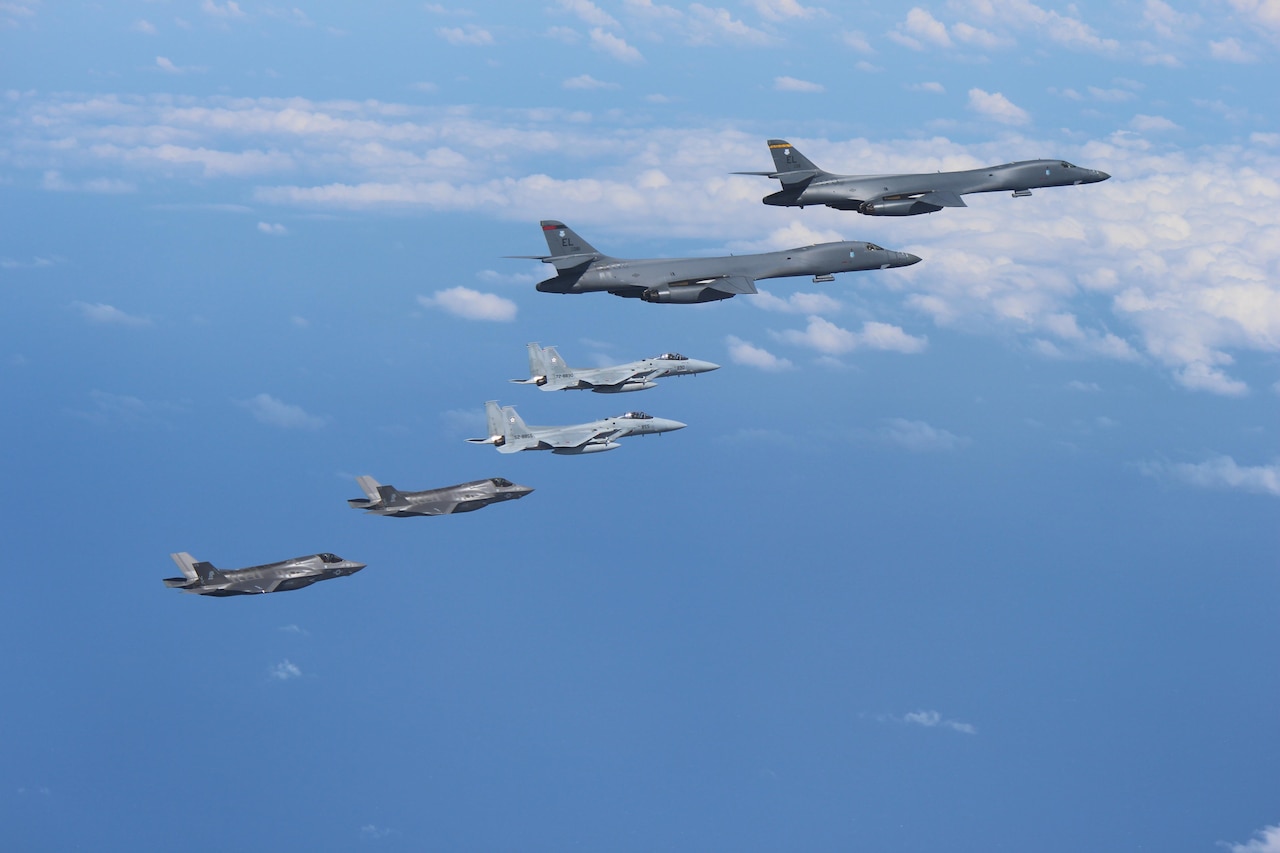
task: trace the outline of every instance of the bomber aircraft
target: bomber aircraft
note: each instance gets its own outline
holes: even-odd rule
[[[945,207],[967,207],[961,194],[1012,191],[1013,197],[1031,196],[1031,189],[1094,183],[1107,180],[1109,173],[1076,166],[1064,160],[1030,160],[970,170],[913,174],[867,175],[846,175],[830,173],[819,168],[785,140],[771,139],[768,144],[776,169],[771,172],[735,172],[731,174],[766,176],[780,180],[781,190],[763,198],[765,204],[783,206],[823,205],[840,210],[854,210],[869,216],[909,216],[935,212]]]
[[[512,406],[500,407],[496,401],[489,401],[485,404],[489,433],[488,437],[467,439],[472,444],[493,444],[502,454],[530,450],[548,450],[561,455],[580,455],[607,451],[619,448],[618,439],[638,435],[659,434],[684,428],[686,424],[678,421],[654,417],[643,412],[636,411],[579,425],[555,426],[530,426],[525,424]]]
[[[268,564],[233,570],[220,570],[208,562],[197,561],[188,553],[182,552],[169,555],[182,571],[184,577],[163,579],[166,586],[197,594],[221,597],[225,596],[268,593],[299,589],[320,581],[353,574],[364,568],[366,564],[346,560],[331,553],[321,553]]]
[[[547,256],[507,256],[553,263],[558,275],[536,284],[539,292],[571,294],[601,291],[654,303],[694,304],[726,299],[738,294],[756,294],[755,281],[762,279],[813,275],[815,281],[833,281],[835,273],[906,266],[922,260],[914,254],[887,250],[872,243],[851,241],[832,242],[773,252],[720,257],[659,259],[626,259],[611,257],[598,251],[562,222],[544,219],[541,226],[551,254]]]
[[[497,477],[423,491],[401,492],[393,486],[380,484],[369,475],[355,478],[368,498],[348,499],[349,506],[374,514],[395,517],[432,516],[474,511],[493,504],[521,498],[535,490],[531,487],[515,484],[505,478]]]
[[[655,357],[615,366],[596,368],[572,368],[565,363],[555,347],[542,347],[536,343],[528,343],[530,379],[511,379],[513,383],[535,385],[544,391],[587,389],[599,393],[616,393],[646,390],[657,386],[656,380],[663,377],[694,375],[719,369],[719,365],[710,362],[690,359],[678,353],[668,352]]]

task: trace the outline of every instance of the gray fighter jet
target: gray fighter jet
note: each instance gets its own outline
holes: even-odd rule
[[[488,401],[485,405],[489,433],[488,437],[467,439],[472,444],[492,444],[502,453],[512,453],[528,450],[549,450],[560,455],[579,455],[609,451],[619,447],[616,440],[630,436],[656,434],[682,429],[687,425],[678,421],[653,417],[643,412],[636,411],[579,425],[557,426],[530,426],[525,424],[512,406],[500,407],[496,401]]]
[[[656,380],[663,377],[694,375],[719,369],[719,365],[710,362],[691,359],[677,353],[664,353],[656,357],[609,367],[595,368],[572,368],[567,365],[554,347],[543,348],[536,343],[528,343],[530,379],[511,379],[513,383],[535,385],[544,391],[587,389],[599,393],[615,393],[646,390],[657,386]]]
[[[396,517],[433,516],[474,511],[493,504],[521,498],[535,490],[530,487],[515,484],[505,478],[497,477],[423,491],[401,492],[393,486],[380,484],[369,475],[356,477],[367,498],[347,500],[350,506],[373,514]]]
[[[961,194],[1008,191],[1015,197],[1031,196],[1031,189],[1094,183],[1106,180],[1111,176],[1103,171],[1081,168],[1062,160],[1032,160],[962,171],[888,175],[840,175],[821,170],[786,140],[772,139],[767,142],[777,170],[770,172],[735,172],[731,174],[756,175],[779,179],[782,190],[762,198],[765,204],[783,206],[823,205],[840,210],[854,210],[870,216],[909,216],[935,212],[945,207],[966,207]]]
[[[833,281],[835,273],[906,266],[922,260],[913,254],[887,250],[872,243],[845,241],[819,244],[783,251],[722,257],[659,259],[624,259],[603,255],[561,222],[545,220],[540,223],[551,253],[547,256],[509,256],[543,261],[554,265],[558,275],[537,284],[539,292],[569,294],[601,291],[654,303],[704,303],[757,292],[754,282],[761,279],[813,275],[816,281]]]
[[[166,586],[201,595],[225,596],[268,593],[299,589],[320,581],[353,574],[364,568],[365,564],[346,560],[330,553],[321,553],[263,565],[233,570],[220,570],[208,562],[198,562],[186,551],[169,555],[182,571],[184,577],[163,579]]]

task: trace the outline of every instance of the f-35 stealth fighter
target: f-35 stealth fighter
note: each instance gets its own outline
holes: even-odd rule
[[[772,139],[767,142],[776,167],[773,172],[736,172],[732,174],[765,176],[781,181],[781,190],[763,198],[765,204],[783,206],[823,205],[840,210],[854,210],[869,216],[909,216],[935,212],[945,207],[966,207],[961,194],[1008,191],[1015,197],[1030,196],[1032,189],[1093,183],[1106,180],[1111,176],[1103,171],[1081,168],[1062,160],[1030,160],[971,170],[914,174],[868,175],[845,175],[830,173],[819,168],[786,140]]]
[[[521,498],[535,490],[530,487],[515,484],[505,478],[497,477],[423,491],[401,492],[393,486],[380,484],[369,475],[356,477],[367,498],[347,500],[350,506],[373,514],[396,517],[433,516],[474,511],[493,504]]]
[[[320,581],[353,574],[364,568],[365,564],[346,560],[330,553],[321,553],[263,565],[233,570],[220,570],[208,562],[197,561],[188,553],[182,552],[169,555],[182,571],[184,577],[163,579],[166,586],[201,595],[225,596],[268,593],[299,589]]]
[[[891,251],[871,243],[847,241],[824,243],[782,251],[721,257],[660,259],[621,259],[602,254],[560,221],[545,220],[540,223],[551,254],[547,256],[508,256],[537,260],[555,265],[557,275],[536,285],[539,292],[571,294],[601,291],[654,303],[692,304],[727,299],[736,294],[756,294],[755,281],[762,279],[813,275],[816,281],[832,281],[835,273],[906,266],[922,260],[913,254]]]
[[[496,401],[488,401],[485,405],[489,433],[488,437],[467,439],[472,444],[493,444],[502,454],[530,450],[548,450],[561,455],[579,455],[602,452],[617,449],[617,439],[638,435],[658,434],[684,428],[686,424],[673,420],[654,417],[643,412],[634,411],[618,416],[578,425],[558,426],[530,426],[525,424],[512,406],[500,407]]]
[[[693,375],[718,369],[719,365],[710,362],[691,359],[677,353],[664,353],[656,357],[609,367],[593,368],[572,368],[567,365],[554,347],[542,348],[538,343],[528,343],[530,379],[511,379],[513,383],[535,385],[544,391],[587,389],[599,393],[615,393],[646,390],[657,386],[656,380],[663,377]]]

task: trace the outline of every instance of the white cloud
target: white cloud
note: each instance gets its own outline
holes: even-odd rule
[[[599,27],[618,27],[618,21],[590,0],[558,0],[560,7],[576,15],[589,25]]]
[[[1176,123],[1164,117],[1141,114],[1136,114],[1129,125],[1139,132],[1157,132],[1177,130],[1182,129]]]
[[[436,28],[436,34],[443,39],[453,45],[460,46],[486,46],[494,44],[493,36],[489,31],[474,25],[468,25],[464,28],[455,27],[451,28]]]
[[[782,313],[810,314],[836,313],[844,307],[839,301],[823,293],[794,293],[785,299],[779,297],[768,291],[762,290],[749,301],[754,306],[770,311]]]
[[[288,233],[288,229],[280,223],[269,223],[261,221],[257,223],[257,230],[262,233],[275,236],[281,236]]]
[[[249,410],[255,419],[262,423],[286,429],[307,429],[314,430],[323,427],[328,421],[328,417],[314,416],[309,414],[299,406],[285,403],[265,393],[261,393],[252,398],[237,403]]]
[[[1067,383],[1067,389],[1083,392],[1092,393],[1100,392],[1101,388],[1097,383],[1090,382],[1086,382],[1079,380],[1072,380]]]
[[[966,23],[961,22],[951,26],[950,33],[959,41],[986,50],[991,50],[999,48],[1013,46],[1015,42],[1010,38],[1000,36],[988,30],[976,27]]]
[[[883,426],[875,433],[878,439],[914,452],[928,452],[951,451],[966,446],[970,440],[952,433],[944,429],[936,428],[923,421],[914,421],[901,418],[884,419]]]
[[[735,363],[749,366],[772,372],[782,371],[791,369],[793,365],[790,361],[780,358],[765,350],[734,336],[728,336],[726,340],[731,360]]]
[[[901,719],[904,723],[926,727],[941,727],[967,734],[976,734],[976,728],[972,724],[946,719],[939,712],[932,710],[923,710],[908,713]]]
[[[1028,30],[1048,40],[1070,48],[1086,50],[1107,54],[1116,54],[1120,49],[1120,45],[1116,40],[1102,38],[1089,26],[1078,18],[1041,8],[1028,0],[969,0],[966,5],[976,14],[1004,27]]]
[[[694,3],[689,8],[690,15],[688,37],[693,44],[714,42],[721,39],[748,45],[761,45],[770,43],[773,39],[766,33],[749,26],[740,20],[734,19],[728,9],[708,7],[699,3]]]
[[[805,19],[810,19],[824,14],[823,10],[813,7],[805,7],[796,0],[749,0],[763,18],[773,21],[781,21],[794,18]]]
[[[89,411],[71,411],[73,415],[96,424],[132,425],[137,424],[163,422],[167,416],[183,413],[186,408],[176,404],[154,401],[145,401],[135,396],[114,394],[94,389],[89,395],[93,408]]]
[[[417,301],[426,308],[438,308],[447,312],[467,319],[506,322],[514,320],[517,313],[517,307],[514,302],[494,294],[480,292],[461,286],[437,292],[433,297],[419,296]]]
[[[825,87],[820,84],[787,76],[774,77],[774,89],[778,91],[799,92],[820,92],[825,91]]]
[[[155,35],[159,32],[154,25],[145,19],[138,19],[130,26],[130,30],[148,35]]]
[[[1243,17],[1255,24],[1261,31],[1268,32],[1273,37],[1280,37],[1280,3],[1275,0],[1228,0],[1229,4]]]
[[[901,26],[903,31],[919,42],[947,48],[952,44],[944,24],[935,18],[928,11],[918,7],[913,7],[908,13],[905,21]]]
[[[922,83],[912,84],[905,84],[904,87],[909,91],[927,92],[937,94],[945,94],[945,89],[941,83],[931,81]]]
[[[1269,465],[1241,466],[1231,456],[1219,455],[1198,463],[1174,463],[1166,461],[1147,461],[1138,464],[1139,470],[1146,475],[1166,479],[1173,479],[1187,484],[1204,488],[1235,490],[1280,496],[1280,462]]]
[[[232,0],[220,5],[210,0],[203,0],[201,10],[207,14],[214,17],[225,19],[244,18],[245,14],[240,8],[238,3]]]
[[[969,89],[969,108],[983,116],[1001,123],[1015,125],[1027,124],[1031,121],[1028,113],[1014,104],[1001,93],[990,93],[978,88]]]
[[[590,31],[590,38],[592,49],[605,53],[622,62],[629,63],[636,63],[643,62],[643,57],[638,49],[630,45],[622,38],[600,28],[596,28]]]
[[[47,170],[43,175],[41,185],[44,190],[59,192],[73,192],[77,191],[104,194],[119,194],[135,192],[137,187],[133,184],[119,179],[100,178],[90,179],[79,183],[66,179],[58,170]]]
[[[1254,837],[1247,842],[1236,844],[1230,844],[1226,842],[1219,842],[1220,846],[1226,847],[1230,853],[1280,853],[1280,825],[1267,826],[1255,833]]]
[[[873,54],[876,52],[863,32],[859,31],[846,31],[841,34],[841,39],[844,44],[858,52],[865,54]]]
[[[862,331],[857,333],[844,329],[819,316],[809,316],[806,330],[788,330],[773,333],[777,339],[798,345],[807,346],[829,355],[839,355],[858,349],[882,350],[909,353],[921,352],[927,348],[927,339],[914,337],[906,333],[898,326],[872,321],[864,322]]]
[[[592,90],[609,89],[616,89],[620,88],[618,84],[598,80],[588,74],[584,74],[579,76],[567,79],[562,82],[562,87],[566,89]]]
[[[152,320],[147,317],[131,315],[111,305],[99,303],[93,304],[77,301],[72,303],[72,307],[78,311],[85,320],[95,324],[138,328],[152,326]]]
[[[1235,63],[1246,64],[1258,61],[1258,55],[1232,36],[1219,41],[1213,41],[1209,42],[1210,54],[1214,59]]]
[[[285,681],[300,677],[303,673],[298,666],[286,659],[269,669],[269,676],[273,679]]]

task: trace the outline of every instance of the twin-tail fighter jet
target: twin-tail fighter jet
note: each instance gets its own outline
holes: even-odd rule
[[[349,506],[374,514],[396,517],[433,516],[474,511],[493,504],[521,498],[535,490],[531,487],[515,484],[505,478],[497,477],[423,491],[401,492],[393,486],[380,484],[369,475],[355,478],[368,498],[348,499]]]
[[[183,572],[183,577],[163,579],[166,586],[197,594],[222,597],[227,596],[268,593],[300,589],[320,581],[354,574],[364,568],[365,564],[347,560],[330,553],[321,553],[268,564],[233,570],[220,570],[208,562],[197,561],[188,553],[182,552],[169,555]]]
[[[970,170],[916,174],[867,175],[842,175],[823,171],[785,140],[771,139],[768,144],[776,169],[771,172],[735,172],[731,174],[756,175],[779,179],[782,190],[762,198],[765,204],[783,206],[823,205],[840,210],[854,210],[869,216],[909,216],[935,212],[945,207],[967,207],[961,194],[1009,191],[1016,197],[1031,196],[1031,189],[1094,183],[1106,180],[1111,176],[1103,171],[1082,168],[1062,160],[1030,160]]]
[[[721,257],[661,259],[620,259],[600,253],[561,221],[543,220],[541,226],[551,254],[547,256],[508,256],[542,261],[554,265],[558,275],[537,284],[539,292],[567,294],[599,292],[656,303],[695,304],[727,299],[738,294],[756,294],[755,281],[762,279],[813,275],[816,281],[832,281],[835,273],[906,266],[922,260],[916,255],[884,249],[872,243],[848,241],[825,243],[781,251]]]
[[[534,385],[545,391],[586,389],[599,393],[618,393],[644,390],[656,387],[656,380],[664,377],[694,375],[719,369],[719,364],[692,359],[677,353],[668,352],[655,357],[610,367],[592,368],[572,368],[565,363],[555,347],[542,347],[536,343],[528,343],[530,379],[510,379],[512,383]]]
[[[639,435],[659,434],[684,428],[686,424],[678,421],[654,417],[643,412],[636,411],[579,425],[555,426],[530,426],[525,424],[512,406],[500,407],[496,401],[488,401],[485,406],[489,433],[488,437],[467,439],[472,444],[492,444],[502,453],[512,453],[528,450],[548,450],[561,455],[581,455],[612,450],[619,447],[618,439]]]

